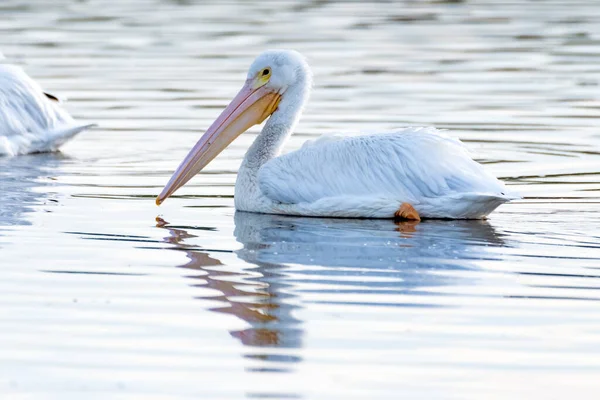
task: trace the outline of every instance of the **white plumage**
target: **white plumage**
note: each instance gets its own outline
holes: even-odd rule
[[[308,97],[311,85],[311,72],[303,57],[295,51],[269,51],[260,55],[251,65],[245,87],[209,129],[182,163],[156,201],[159,204],[205,166],[232,140],[254,123],[260,123],[266,115],[271,114],[262,131],[248,151],[239,170],[235,191],[235,207],[242,211],[322,217],[395,218],[400,208],[409,205],[422,217],[432,218],[483,219],[498,206],[520,196],[509,192],[503,184],[472,159],[466,147],[459,141],[434,128],[406,128],[392,132],[357,136],[325,136],[305,144],[300,149],[281,156],[280,152],[286,140],[293,131]]]
[[[451,138],[434,128],[407,128],[393,132],[350,137],[336,137],[337,140],[318,140],[295,151],[268,161],[259,169],[258,184],[261,192],[268,198],[281,205],[274,208],[286,214],[347,217],[369,217],[380,218],[391,217],[402,203],[410,203],[422,217],[445,218],[482,218],[498,206],[514,197],[508,194],[503,184],[483,169],[481,165],[471,159],[465,146],[459,141]]]
[[[55,151],[62,145],[81,131],[92,126],[79,124],[64,110],[52,96],[45,93],[20,67],[6,64],[0,64],[0,156],[11,156],[23,154]]]

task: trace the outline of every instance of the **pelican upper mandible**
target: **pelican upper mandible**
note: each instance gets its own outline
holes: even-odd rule
[[[18,66],[6,64],[0,64],[0,156],[11,156],[23,154],[55,151],[78,133],[94,125],[78,124],[60,105],[56,97],[47,93]]]
[[[405,128],[391,132],[358,136],[325,136],[305,144],[298,150],[279,156],[281,149],[296,126],[311,89],[312,75],[306,60],[296,51],[270,50],[259,55],[250,67],[245,84],[237,95],[200,139],[183,161],[156,200],[159,205],[200,171],[238,136],[252,126],[269,118],[258,136],[247,152],[239,170],[235,187],[235,206],[237,210],[262,213],[325,217],[371,218],[402,218],[418,220],[422,218],[483,219],[501,204],[520,197],[508,192],[504,184],[473,160],[462,143],[433,128]]]

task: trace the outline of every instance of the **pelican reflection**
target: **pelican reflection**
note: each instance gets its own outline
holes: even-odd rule
[[[310,290],[331,293],[345,291],[349,293],[399,293],[409,291],[415,295],[415,290],[422,286],[433,287],[448,284],[448,278],[430,272],[442,270],[456,270],[472,268],[469,259],[479,259],[492,256],[486,248],[505,245],[504,240],[487,221],[431,221],[423,222],[405,221],[308,218],[237,212],[235,216],[235,237],[243,246],[236,254],[247,263],[258,264],[318,266],[318,268],[295,269],[294,278],[287,278],[287,283],[295,283],[295,292],[301,291],[303,283],[309,281],[318,284],[319,288]]]
[[[41,204],[45,201],[56,201],[43,192],[34,190],[39,187],[51,184],[51,177],[67,157],[58,153],[15,157],[0,157],[0,227],[5,226],[26,225],[30,224],[26,214],[34,211],[34,206]]]
[[[387,220],[325,219],[236,212],[234,236],[241,246],[235,253],[248,267],[229,268],[219,260],[218,249],[204,251],[198,246],[199,240],[184,227],[174,227],[159,219],[158,226],[168,230],[170,234],[163,241],[173,244],[175,250],[184,251],[190,261],[180,267],[195,273],[187,275],[194,285],[216,289],[221,295],[209,299],[222,301],[224,305],[211,310],[234,315],[251,325],[248,329],[229,333],[248,346],[296,348],[301,347],[303,334],[302,321],[297,319],[295,311],[309,304],[303,293],[331,293],[346,295],[342,303],[361,304],[359,294],[397,294],[426,295],[431,292],[419,293],[419,288],[442,286],[457,281],[435,271],[474,268],[468,260],[492,257],[487,248],[506,244],[487,221],[430,221],[422,223],[408,222],[397,223]],[[391,305],[410,306],[406,302]]]
[[[195,272],[186,277],[194,281],[193,286],[208,287],[222,293],[217,296],[210,296],[211,300],[222,301],[224,305],[210,310],[234,315],[248,323],[251,327],[244,330],[230,331],[231,336],[238,338],[244,345],[266,347],[270,346],[293,348],[301,347],[300,339],[302,332],[298,326],[300,322],[291,313],[297,307],[288,300],[293,296],[285,291],[290,286],[283,281],[281,270],[285,266],[274,263],[256,263],[242,272],[227,269],[220,260],[200,250],[194,245],[184,243],[196,236],[179,227],[172,227],[162,220],[157,218],[158,226],[167,229],[170,235],[163,240],[174,245],[176,250],[184,251],[190,261],[178,267]]]

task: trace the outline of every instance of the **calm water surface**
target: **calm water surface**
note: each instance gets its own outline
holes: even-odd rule
[[[134,1],[4,1],[0,3],[0,49],[9,61],[21,65],[47,89],[69,98],[68,109],[77,117],[100,125],[65,147],[63,153],[0,159],[0,396],[4,399],[399,399],[526,399],[593,398],[600,388],[600,12],[597,1],[406,1],[397,3]],[[295,48],[307,56],[315,71],[315,92],[288,150],[324,132],[388,129],[408,125],[436,125],[465,141],[478,159],[526,198],[500,208],[488,221],[429,221],[422,224],[285,217],[235,213],[232,200],[236,170],[257,129],[241,137],[199,176],[158,209],[152,201],[181,159],[244,81],[246,68],[259,51],[275,46]]]

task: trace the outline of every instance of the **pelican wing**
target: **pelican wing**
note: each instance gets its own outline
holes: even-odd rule
[[[396,132],[349,137],[339,137],[316,140],[295,151],[269,161],[260,169],[258,182],[261,192],[271,200],[286,204],[310,203],[327,198],[334,198],[342,196],[371,197],[396,199],[417,204],[428,198],[437,198],[464,193],[503,196],[505,189],[503,184],[484,170],[482,166],[473,160],[462,143],[433,128],[407,128]]]
[[[77,124],[69,114],[61,108],[59,104],[51,100],[45,92],[19,67],[6,64],[0,64],[0,155],[11,155],[55,150],[79,132],[91,126]]]

